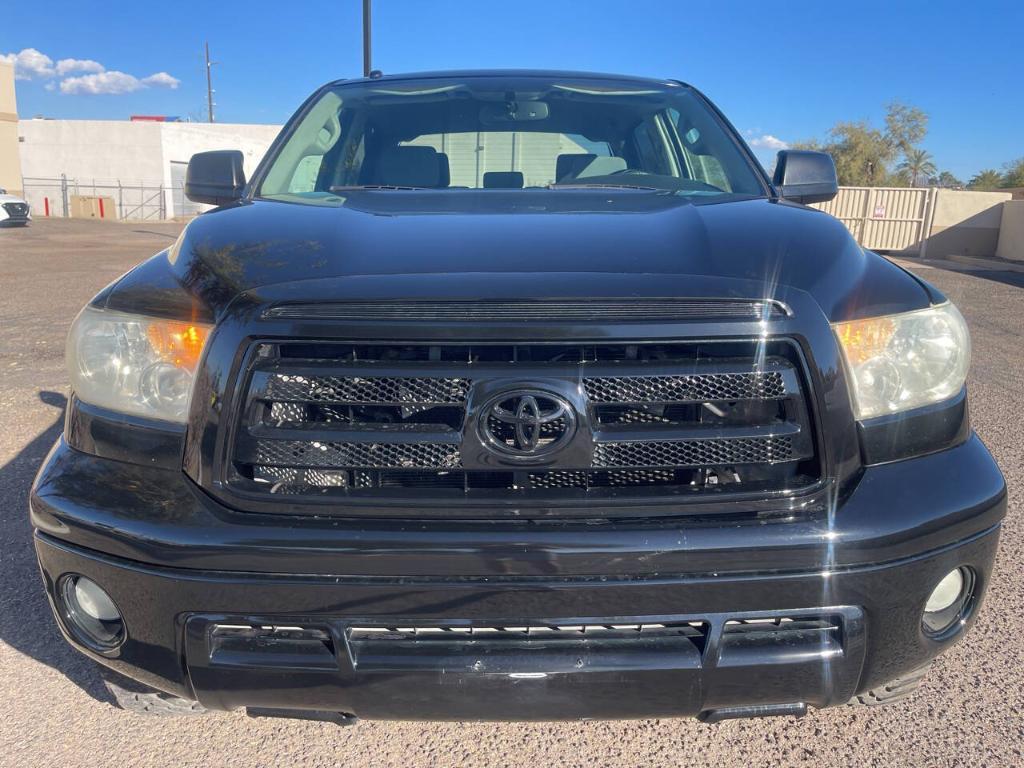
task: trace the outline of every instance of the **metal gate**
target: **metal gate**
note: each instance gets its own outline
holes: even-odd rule
[[[868,249],[884,251],[915,251],[923,257],[929,218],[933,210],[937,189],[929,188],[841,187],[838,194],[833,200],[813,206],[834,216],[844,223],[859,244]]]

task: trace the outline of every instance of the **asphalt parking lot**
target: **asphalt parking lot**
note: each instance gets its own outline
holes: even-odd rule
[[[0,766],[274,766],[630,766],[705,765],[1024,766],[1024,585],[1024,531],[1021,508],[1024,479],[1024,274],[1000,269],[958,268],[938,263],[914,266],[958,304],[971,325],[975,357],[970,384],[973,425],[995,454],[1010,484],[1010,504],[995,575],[986,604],[972,633],[934,666],[924,691],[908,702],[881,710],[843,708],[814,712],[802,719],[734,721],[711,727],[688,720],[527,724],[361,723],[353,729],[299,721],[253,720],[238,712],[172,720],[139,718],[111,707],[93,664],[64,643],[57,631],[39,583],[27,515],[27,493],[36,469],[60,431],[66,392],[63,352],[64,336],[76,312],[95,292],[143,258],[172,243],[181,225],[54,220],[37,222],[27,229],[0,229],[0,579]]]

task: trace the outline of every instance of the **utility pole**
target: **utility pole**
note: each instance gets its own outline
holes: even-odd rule
[[[214,62],[211,62],[208,41],[205,44],[205,56],[207,83],[208,123],[215,123],[214,113],[214,109],[211,68]]]
[[[371,58],[371,0],[363,0],[362,6],[363,10],[362,16],[363,24],[363,76],[368,77],[372,71]]]

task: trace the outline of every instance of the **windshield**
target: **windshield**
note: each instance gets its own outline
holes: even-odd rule
[[[434,78],[342,84],[325,91],[292,128],[264,171],[257,193],[262,197],[326,205],[355,190],[474,190],[569,189],[584,186],[638,188],[702,198],[764,195],[765,190],[755,170],[732,136],[701,99],[686,86],[601,79],[564,79],[507,76],[503,77]]]

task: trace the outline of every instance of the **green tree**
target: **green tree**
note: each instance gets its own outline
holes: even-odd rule
[[[885,119],[886,128],[885,135],[895,154],[908,154],[916,145],[922,141],[927,133],[928,115],[921,109],[897,102],[891,102],[887,107],[887,113]]]
[[[941,171],[933,181],[934,185],[944,188],[955,189],[962,188],[964,185],[962,181],[949,171]]]
[[[909,175],[910,186],[917,187],[920,177],[926,179],[936,173],[936,167],[931,156],[926,150],[910,148],[906,152],[903,161],[897,169]]]
[[[849,186],[872,186],[884,183],[892,153],[891,148],[882,132],[873,128],[865,122],[842,122],[835,125],[829,133],[829,140],[823,143],[813,140],[799,143],[793,146],[802,149],[814,149],[830,153],[835,163],[839,184]]]
[[[901,168],[897,168],[894,172],[888,173],[886,177],[882,180],[881,185],[888,187],[907,187],[911,186],[910,174]]]
[[[1001,187],[1012,188],[1024,187],[1024,156],[1004,165],[1005,173],[1003,176]]]
[[[798,149],[813,149],[830,153],[835,161],[839,183],[846,186],[877,186],[892,183],[908,183],[898,181],[904,174],[894,177],[891,173],[891,165],[901,154],[905,154],[926,135],[928,116],[918,108],[895,102],[888,105],[884,130],[874,127],[865,121],[839,122],[830,130],[826,141],[810,140],[793,145]],[[928,173],[934,173],[934,168]]]
[[[969,189],[977,191],[993,191],[999,188],[1003,179],[1002,175],[997,171],[993,169],[987,169],[980,172],[971,179],[968,185]]]

